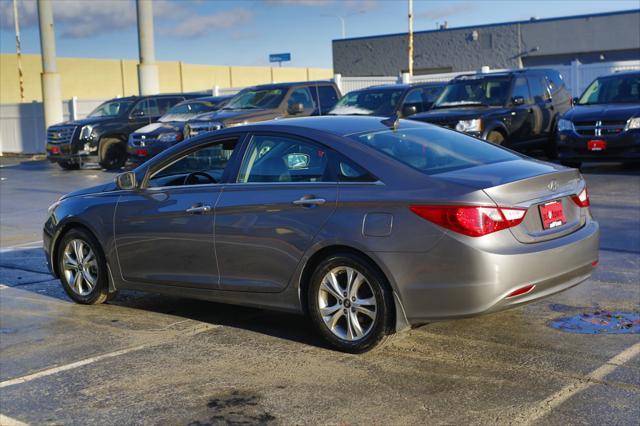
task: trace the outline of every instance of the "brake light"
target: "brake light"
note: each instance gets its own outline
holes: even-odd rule
[[[146,149],[137,149],[136,152],[136,156],[144,157],[148,156],[148,150]]]
[[[416,205],[411,205],[410,210],[422,218],[453,231],[472,237],[478,237],[519,225],[523,220],[526,214],[526,209],[483,206],[456,206],[438,205],[434,206]]]
[[[571,197],[575,204],[579,206],[580,207],[589,207],[590,205],[590,201],[589,199],[587,187],[585,185],[585,187],[578,195],[574,195]]]

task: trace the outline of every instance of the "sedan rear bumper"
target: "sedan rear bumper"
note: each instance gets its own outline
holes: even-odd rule
[[[518,243],[517,249],[508,253],[498,253],[480,249],[467,243],[471,237],[459,238],[447,235],[431,251],[424,253],[375,253],[393,278],[410,324],[418,324],[434,320],[467,317],[504,310],[538,300],[576,285],[590,277],[598,260],[599,227],[596,221],[589,221],[583,228],[569,235],[546,242],[530,244]],[[524,294],[513,297],[508,297],[512,292],[530,285],[536,286]]]

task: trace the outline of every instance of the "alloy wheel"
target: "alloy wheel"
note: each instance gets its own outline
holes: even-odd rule
[[[349,341],[357,341],[366,337],[373,327],[377,316],[377,305],[372,286],[362,273],[351,267],[341,266],[330,270],[323,278],[318,291],[318,307],[324,323],[333,334],[341,339]]]
[[[63,259],[63,272],[66,280],[73,292],[81,296],[85,296],[91,293],[96,286],[98,274],[98,263],[95,254],[89,245],[84,241],[80,239],[72,239],[67,244],[64,250]]]

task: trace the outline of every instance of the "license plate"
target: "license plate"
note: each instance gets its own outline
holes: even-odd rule
[[[539,206],[540,213],[543,224],[543,229],[549,229],[557,227],[562,225],[566,223],[566,219],[564,214],[562,202],[558,201],[552,201]]]
[[[587,149],[590,151],[604,151],[607,147],[607,142],[603,140],[589,140],[587,143]]]

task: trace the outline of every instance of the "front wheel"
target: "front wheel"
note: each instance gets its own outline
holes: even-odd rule
[[[392,295],[387,286],[385,277],[367,260],[349,253],[331,256],[320,263],[312,274],[308,295],[308,306],[311,319],[317,330],[332,346],[341,351],[353,353],[362,353],[381,345],[392,332],[391,326],[393,313]]]
[[[491,131],[487,136],[487,141],[497,145],[501,145],[504,143],[505,139],[503,134],[497,131]]]
[[[63,287],[68,296],[76,302],[82,304],[102,304],[108,299],[108,278],[106,261],[97,241],[90,233],[81,229],[72,229],[61,240],[57,256],[58,270]]]

